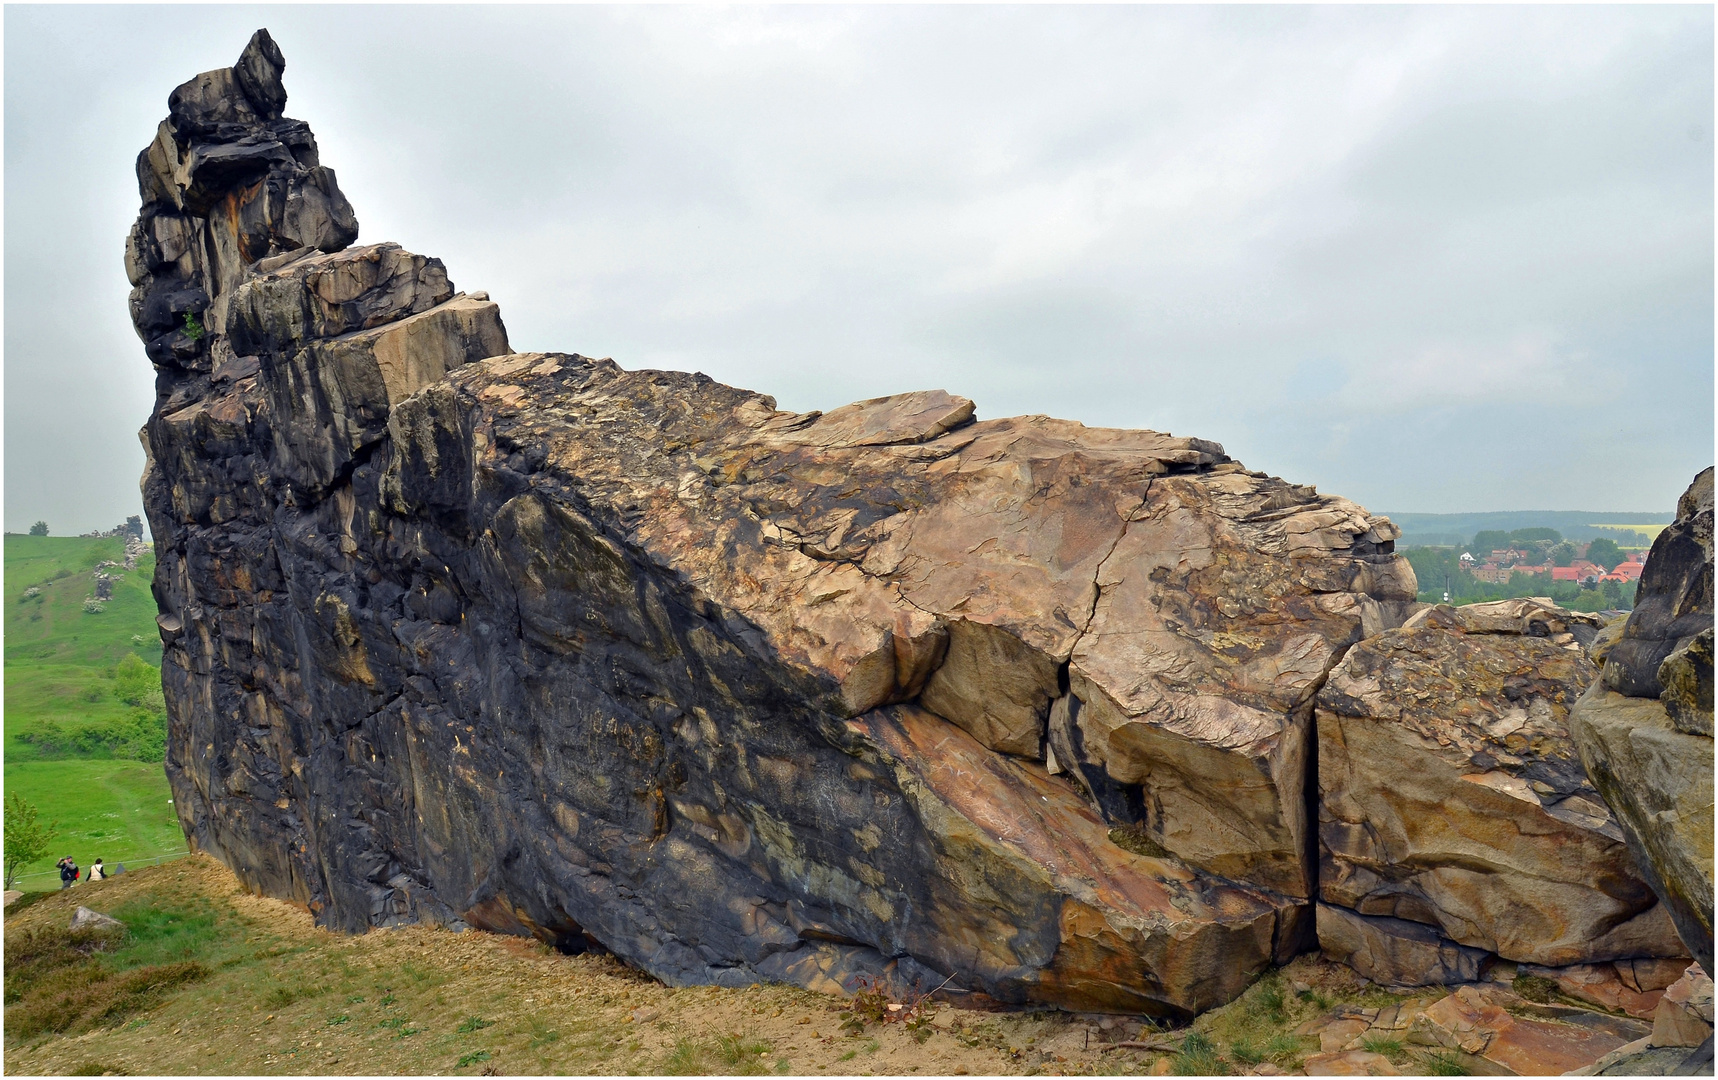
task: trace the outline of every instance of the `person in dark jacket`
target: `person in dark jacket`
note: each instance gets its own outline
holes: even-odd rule
[[[79,868],[71,857],[64,857],[58,864],[63,889],[69,887],[77,881],[79,874]]]

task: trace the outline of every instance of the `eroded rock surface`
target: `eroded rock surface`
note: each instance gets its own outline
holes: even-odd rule
[[[1476,951],[1550,967],[1683,952],[1667,912],[1639,872],[1615,820],[1584,774],[1567,729],[1570,708],[1599,674],[1582,647],[1597,636],[1597,619],[1526,599],[1456,607],[1437,606],[1348,651],[1318,696],[1320,891],[1319,933],[1324,949],[1377,981],[1410,985],[1472,980]],[[1426,935],[1470,948],[1443,949]]]
[[[323,924],[350,931],[412,919],[530,933],[572,949],[595,941],[673,983],[784,980],[835,989],[862,973],[1011,1001],[1184,1015],[1231,999],[1255,973],[1312,942],[1313,843],[1307,814],[1313,697],[1344,649],[1405,619],[1415,586],[1390,524],[1345,501],[1243,469],[1207,441],[1032,417],[980,421],[966,399],[926,390],[801,415],[696,374],[633,371],[571,354],[511,354],[495,304],[456,292],[440,263],[386,244],[355,248],[356,223],[302,123],[283,119],[282,57],[261,32],[234,69],[205,73],[173,93],[170,118],[139,162],[144,207],[128,250],[137,325],[160,374],[144,486],[154,535],[170,729],[167,769],[186,834],[257,889],[305,903]],[[1107,835],[1115,824],[1137,829],[1162,857],[1122,850]]]
[[[1636,607],[1622,633],[1604,654],[1602,680],[1595,682],[1574,708],[1569,727],[1587,775],[1611,808],[1644,876],[1672,915],[1683,942],[1706,971],[1713,969],[1713,783],[1712,694],[1713,562],[1713,469],[1699,474],[1678,502],[1677,519],[1657,536],[1639,585]]]

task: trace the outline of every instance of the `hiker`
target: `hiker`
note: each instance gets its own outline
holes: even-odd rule
[[[63,889],[68,888],[77,881],[79,869],[71,857],[64,857],[58,864]]]
[[[100,881],[105,879],[105,872],[102,861],[98,856],[87,872],[86,877],[86,881]]]

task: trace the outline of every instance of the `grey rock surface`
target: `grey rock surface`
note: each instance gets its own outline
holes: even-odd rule
[[[202,74],[175,91],[159,137],[139,160],[143,209],[127,247],[135,322],[158,372],[158,399],[144,433],[169,729],[167,770],[186,835],[258,890],[305,904],[324,925],[353,932],[413,920],[531,934],[571,951],[598,944],[672,983],[744,984],[768,977],[838,991],[862,974],[987,999],[1182,1016],[1219,1004],[1314,940],[1308,797],[1313,695],[1347,647],[1406,618],[1416,590],[1391,524],[1342,499],[1244,469],[1209,441],[1030,417],[978,421],[971,401],[930,390],[799,415],[700,375],[632,370],[571,354],[511,354],[495,303],[456,291],[440,263],[386,244],[355,248],[357,225],[303,123],[285,118],[279,51],[259,32],[235,68]],[[1116,824],[1139,830],[1161,854],[1143,855],[1109,841]]]
[[[1711,711],[1713,603],[1713,469],[1697,475],[1678,503],[1676,521],[1658,535],[1640,581],[1636,606],[1622,634],[1604,655],[1603,679],[1588,690],[1570,715],[1569,728],[1586,773],[1613,812],[1642,873],[1671,914],[1681,939],[1702,967],[1711,971],[1713,960],[1713,748]]]
[[[124,922],[80,905],[75,910],[68,929],[75,931],[84,930],[117,930],[122,931],[126,929]]]

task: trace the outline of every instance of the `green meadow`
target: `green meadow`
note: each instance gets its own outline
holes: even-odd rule
[[[38,806],[43,819],[58,824],[58,836],[52,853],[25,873],[48,872],[50,876],[25,878],[22,887],[41,889],[58,883],[50,874],[59,856],[70,855],[86,867],[99,855],[107,864],[139,861],[185,849],[161,763],[165,721],[159,681],[161,651],[150,584],[154,568],[153,555],[142,556],[136,569],[107,568],[114,580],[111,599],[94,603],[95,576],[104,560],[124,564],[122,539],[4,536],[4,780],[7,793],[20,795]]]

